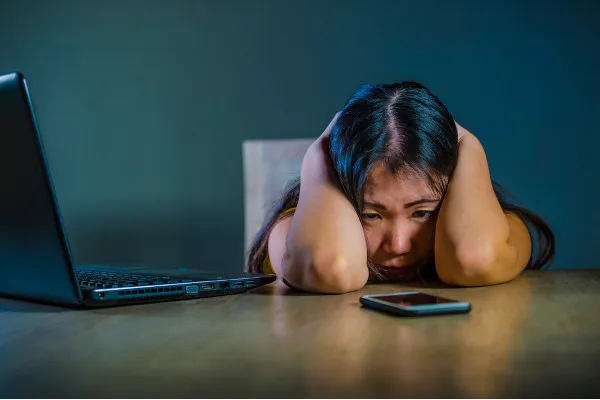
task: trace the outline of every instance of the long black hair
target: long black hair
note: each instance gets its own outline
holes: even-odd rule
[[[452,116],[440,100],[422,85],[414,82],[403,82],[394,84],[366,85],[359,89],[346,103],[333,126],[329,139],[329,155],[340,185],[359,216],[362,211],[364,186],[370,170],[376,162],[383,161],[390,173],[395,174],[401,171],[413,171],[423,176],[434,191],[441,195],[445,192],[448,181],[457,164],[459,147],[457,127]],[[542,218],[530,211],[509,202],[501,187],[492,180],[496,196],[503,210],[515,214],[525,222],[532,237],[537,239],[537,250],[533,251],[527,269],[539,269],[546,266],[552,261],[555,251],[555,240],[552,231]],[[295,179],[287,186],[249,249],[248,271],[261,273],[263,262],[268,254],[268,238],[273,228],[278,222],[291,214],[291,209],[297,206],[300,192],[300,179]],[[368,261],[371,280],[385,280],[384,274],[376,265]]]

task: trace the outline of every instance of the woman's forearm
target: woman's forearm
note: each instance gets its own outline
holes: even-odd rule
[[[325,140],[317,140],[307,152],[302,163],[300,198],[286,240],[286,250],[282,262],[283,277],[291,284],[305,290],[327,293],[339,293],[360,289],[368,280],[368,270],[366,264],[366,245],[361,223],[353,207],[339,187],[325,150],[326,144]]]
[[[476,137],[467,132],[461,139],[457,166],[450,180],[437,220],[435,243],[436,268],[441,279],[449,284],[472,285],[486,284],[485,277],[487,271],[510,257],[508,245],[510,230],[508,221],[495,195],[483,146]]]

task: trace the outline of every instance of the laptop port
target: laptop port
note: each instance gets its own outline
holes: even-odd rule
[[[202,290],[205,291],[211,290],[214,289],[214,284],[202,284]]]
[[[199,290],[199,289],[198,285],[189,285],[185,287],[186,294],[191,295],[198,294]]]
[[[230,286],[229,282],[220,282],[220,289],[222,290],[229,289],[230,287]]]
[[[246,286],[254,286],[256,283],[256,281],[252,280],[246,280],[245,283]]]
[[[244,286],[242,285],[244,285],[242,281],[234,281],[232,282],[231,283],[231,287],[235,288],[242,287]]]

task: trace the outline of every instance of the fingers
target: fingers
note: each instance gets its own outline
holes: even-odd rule
[[[325,130],[321,135],[322,137],[329,136],[330,133],[334,124],[341,112],[342,111],[338,111],[330,122],[326,129]]]
[[[456,125],[457,129],[458,142],[460,143],[464,138],[468,136],[472,136],[472,133],[471,133],[466,129],[459,124],[458,122],[454,121],[455,125]]]

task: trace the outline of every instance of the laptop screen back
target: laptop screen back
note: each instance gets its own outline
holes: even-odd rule
[[[15,297],[62,304],[72,304],[77,302],[80,295],[73,277],[68,245],[63,233],[50,179],[46,166],[41,142],[39,138],[30,98],[25,80],[19,73],[0,76],[0,294]]]

